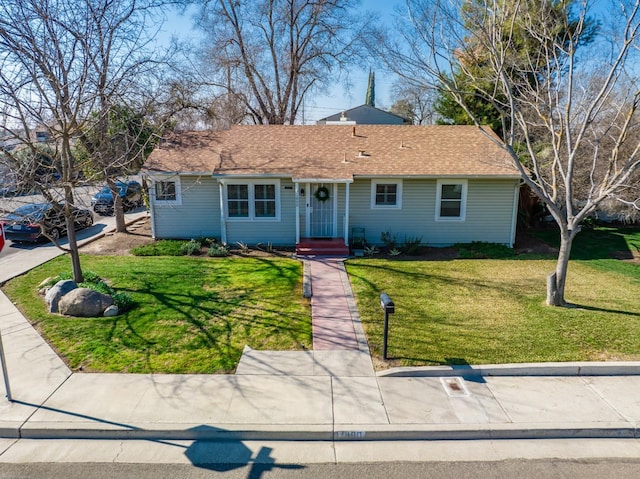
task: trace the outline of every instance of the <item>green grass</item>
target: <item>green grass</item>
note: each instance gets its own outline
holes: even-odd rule
[[[184,254],[182,250],[185,241],[163,239],[144,245],[139,246],[132,248],[131,253],[136,256],[181,256]]]
[[[301,265],[297,261],[280,258],[215,259],[187,257],[107,257],[82,255],[82,267],[110,281],[111,286],[117,291],[129,293],[137,306],[126,314],[111,318],[73,318],[47,313],[43,299],[37,295],[36,286],[46,278],[69,269],[69,260],[65,256],[55,259],[6,284],[4,290],[66,360],[71,368],[92,371],[144,373],[152,372],[175,373],[204,373],[229,372],[235,368],[245,345],[258,349],[285,350],[310,349],[312,341],[309,303],[302,298]]]
[[[637,229],[620,232],[606,231],[606,245],[601,244],[600,231],[585,232],[582,243],[577,243],[574,252],[580,258],[594,258],[570,261],[566,297],[576,308],[553,308],[545,305],[546,275],[555,269],[555,260],[509,259],[482,259],[443,261],[399,261],[376,259],[349,260],[347,267],[373,354],[382,355],[383,314],[379,302],[379,294],[384,291],[389,294],[396,305],[396,313],[390,317],[388,356],[401,365],[466,364],[510,363],[555,361],[640,360],[640,265],[606,258],[604,253],[620,251],[621,245],[633,245],[639,238]]]
[[[462,259],[450,261],[408,261],[374,258],[350,259],[347,266],[373,354],[381,355],[383,318],[378,295],[387,291],[397,306],[390,320],[389,353],[393,364],[415,365],[640,359],[640,265],[610,258],[614,255],[623,258],[640,248],[640,230],[598,228],[581,232],[575,240],[565,298],[578,306],[574,308],[553,308],[545,306],[545,276],[555,268],[555,260],[511,256],[510,251],[479,243],[468,247],[468,258],[490,257],[495,259]],[[8,283],[4,290],[75,370],[102,371],[189,373],[229,372],[234,369],[245,344],[257,349],[289,350],[311,348],[310,308],[301,293],[301,264],[285,258],[225,258],[187,257],[178,252],[178,257],[118,257],[82,256],[82,268],[108,280],[115,291],[129,294],[137,308],[115,318],[69,318],[47,313],[35,287],[45,278],[69,270],[68,258],[57,258]],[[184,242],[156,242],[155,256],[163,251],[177,251]],[[554,232],[543,232],[547,241],[554,243]]]
[[[493,243],[474,242],[470,243],[453,245],[458,249],[458,256],[462,259],[480,259],[491,258],[495,259],[512,258],[516,256],[516,254],[513,249],[505,245]]]

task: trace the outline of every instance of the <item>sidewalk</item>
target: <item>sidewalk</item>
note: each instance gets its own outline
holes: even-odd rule
[[[0,328],[6,353],[13,401],[0,400],[0,438],[75,438],[199,440],[212,439],[254,440],[318,440],[322,441],[428,439],[592,438],[637,438],[640,419],[640,363],[594,363],[455,368],[445,367],[401,369],[375,374],[367,348],[358,340],[358,348],[288,352],[269,352],[246,349],[235,375],[88,374],[71,372],[1,292],[0,297]],[[336,315],[342,319],[345,305],[352,317],[354,334],[359,338],[357,313],[350,304],[348,283],[341,283],[345,273],[341,262],[325,262],[332,282],[339,278],[346,298]],[[322,280],[312,271],[317,264],[310,260],[315,291]]]

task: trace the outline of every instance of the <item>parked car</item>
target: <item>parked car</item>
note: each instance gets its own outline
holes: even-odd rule
[[[142,205],[142,187],[140,183],[136,181],[126,181],[128,182],[117,181],[116,185],[118,189],[118,193],[122,201],[124,210],[127,211],[133,209]],[[111,190],[107,184],[97,193],[92,198],[91,203],[93,211],[101,215],[112,215],[114,211],[114,199]]]
[[[1,220],[4,226],[6,239],[17,242],[30,242],[49,241],[42,231],[47,233],[51,238],[56,239],[66,235],[67,231],[62,203],[59,208],[54,208],[52,203],[38,203],[21,206]],[[74,229],[79,230],[93,225],[93,215],[91,210],[72,207],[72,213],[74,217]]]

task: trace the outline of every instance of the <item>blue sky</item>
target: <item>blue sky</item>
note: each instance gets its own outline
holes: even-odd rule
[[[307,96],[305,100],[305,112],[304,117],[305,123],[310,124],[319,119],[341,111],[364,104],[368,78],[368,68],[363,69],[354,67],[349,73],[350,87],[347,91],[341,81],[336,83],[327,95]],[[163,28],[168,38],[172,35],[180,39],[193,38],[197,37],[197,33],[193,30],[190,14],[182,15],[175,13],[169,13],[167,23]],[[375,80],[376,106],[380,108],[387,108],[391,105],[390,90],[393,84],[393,77],[380,69],[374,69],[376,76]],[[404,4],[403,0],[361,0],[361,9],[377,12],[379,16],[383,21],[392,17],[395,7]]]

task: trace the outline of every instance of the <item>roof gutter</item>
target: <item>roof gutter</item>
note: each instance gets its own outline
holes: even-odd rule
[[[271,178],[275,178],[279,179],[286,178],[290,178],[290,176],[283,174],[228,174],[210,173],[213,178],[223,183],[229,180],[245,180],[250,179]]]
[[[292,178],[293,183],[345,183],[345,184],[349,183],[353,183],[354,179],[353,178],[349,179],[327,178]]]
[[[168,176],[207,176],[211,175],[211,171],[196,172],[172,171],[150,170],[141,170],[140,173],[151,177]]]
[[[360,179],[394,178],[403,179],[441,179],[445,178],[460,179],[478,179],[489,180],[493,179],[497,180],[514,179],[521,179],[521,174],[505,175],[484,175],[476,174],[478,175],[460,174],[449,174],[417,175],[402,175],[392,174],[390,175],[354,175],[355,178]]]

